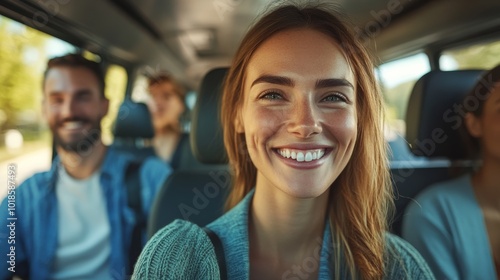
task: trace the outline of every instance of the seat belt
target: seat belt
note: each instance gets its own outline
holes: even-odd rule
[[[142,250],[142,239],[143,233],[146,227],[146,219],[143,212],[141,200],[141,186],[139,172],[141,163],[133,161],[127,166],[125,174],[125,183],[127,194],[128,206],[134,211],[136,222],[133,228],[130,242],[128,263],[129,265],[129,273],[133,273],[134,266]]]
[[[227,280],[227,271],[226,267],[225,254],[224,252],[222,243],[216,233],[206,227],[203,227],[203,229],[209,238],[214,248],[216,256],[220,274],[220,279],[223,280]]]

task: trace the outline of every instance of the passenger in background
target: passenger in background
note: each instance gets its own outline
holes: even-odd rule
[[[126,171],[132,160],[130,156],[118,152],[104,145],[101,140],[101,120],[107,114],[109,103],[104,94],[105,80],[99,64],[76,54],[53,58],[48,62],[43,81],[43,111],[53,136],[58,155],[55,159],[50,171],[36,174],[24,182],[15,190],[11,190],[0,206],[0,220],[11,226],[0,226],[0,279],[6,279],[16,274],[24,279],[126,279],[134,262],[132,248],[140,250],[144,242],[144,234],[133,235],[133,229],[141,229],[140,217],[147,217],[150,206],[157,191],[172,170],[158,159],[145,160],[137,172],[139,186],[135,186],[142,206],[137,213],[128,206],[127,186],[130,182],[125,180]]]
[[[349,26],[327,7],[310,5],[300,6],[288,5],[275,8],[258,21],[245,35],[226,78],[222,100],[221,118],[225,145],[233,172],[233,184],[228,201],[229,212],[207,226],[220,240],[219,249],[223,252],[217,256],[209,238],[203,229],[188,221],[176,220],[158,232],[150,241],[141,255],[134,272],[134,279],[222,279],[225,271],[228,279],[432,279],[432,274],[416,250],[399,238],[387,232],[387,216],[392,200],[385,141],[383,135],[383,106],[370,57]],[[220,256],[226,256],[223,264]]]
[[[178,168],[182,150],[178,148],[181,143],[185,142],[189,143],[188,134],[183,133],[180,117],[185,112],[185,103],[184,105],[185,93],[183,87],[170,75],[166,73],[160,73],[153,76],[148,79],[148,90],[152,98],[149,108],[152,115],[152,119],[155,132],[154,142],[154,146],[157,156],[166,162],[170,163],[173,169]]]
[[[407,208],[403,225],[403,237],[419,250],[428,263],[438,279],[500,279],[500,65],[482,75],[481,79],[464,99],[466,103],[465,125],[462,129],[472,159],[481,159],[482,163],[478,170],[455,179],[433,185],[420,194]]]

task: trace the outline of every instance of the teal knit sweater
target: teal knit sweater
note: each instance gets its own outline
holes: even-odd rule
[[[212,243],[201,227],[189,222],[181,220],[176,220],[159,231],[148,243],[144,249],[136,265],[132,279],[220,279],[217,261]],[[249,261],[248,218],[249,206],[254,192],[250,192],[236,207],[209,225],[207,227],[216,233],[221,240],[225,254],[227,269],[228,280],[244,280],[249,279],[250,265]],[[407,243],[398,237],[388,233],[386,237],[387,246],[386,263],[386,274],[385,279],[434,279],[432,273],[417,251]],[[322,241],[320,256],[308,258],[296,267],[283,272],[283,279],[303,279],[310,267],[319,265],[318,279],[333,279],[335,273],[330,264],[334,249],[331,243],[330,226],[325,226],[324,237]],[[346,271],[341,271],[342,279],[348,278]]]

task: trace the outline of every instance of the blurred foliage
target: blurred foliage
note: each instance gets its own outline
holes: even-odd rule
[[[13,128],[20,130],[26,140],[40,138],[35,135],[40,132],[40,125],[44,123],[41,109],[43,73],[48,59],[47,48],[53,37],[7,18],[0,16],[0,132]],[[112,143],[112,125],[116,117],[119,106],[124,97],[127,79],[126,70],[116,65],[111,65],[106,71],[106,86],[105,93],[110,102],[108,115],[102,120],[103,140],[106,144]],[[95,60],[100,60],[99,56],[84,51],[85,56]]]
[[[500,63],[500,41],[496,41],[485,44],[478,44],[463,48],[456,49],[443,52],[443,56],[444,55],[451,57],[456,61],[458,68],[456,69],[490,69],[494,67]]]
[[[406,110],[408,105],[407,105],[411,91],[416,81],[417,80],[411,80],[413,81],[408,81],[401,83],[394,87],[383,90],[384,99],[386,104],[389,108],[388,107],[388,112],[387,119],[405,119]]]
[[[455,67],[453,70],[458,69],[490,69],[499,64],[500,64],[500,41],[493,42],[485,43],[444,51],[442,55],[454,61]],[[400,83],[393,87],[385,87],[382,84],[382,90],[386,107],[386,117],[389,124],[398,123],[406,118],[406,113],[410,94],[416,80],[411,80]],[[398,131],[403,134],[404,134],[404,131]]]
[[[45,47],[46,41],[50,37],[47,35],[3,17],[0,17],[0,107],[2,111],[0,121],[0,130],[16,127],[20,113],[29,110],[40,113],[41,84],[42,78],[40,72],[46,59]]]

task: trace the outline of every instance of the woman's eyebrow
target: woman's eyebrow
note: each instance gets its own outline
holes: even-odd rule
[[[263,75],[254,80],[251,86],[252,88],[255,84],[262,83],[268,83],[287,86],[293,87],[294,86],[294,82],[289,78],[281,76],[267,75]]]
[[[268,83],[280,85],[293,87],[295,84],[293,80],[289,78],[281,76],[269,75],[262,75],[253,81],[251,88],[256,84],[261,83]],[[321,79],[316,81],[315,88],[323,88],[343,86],[352,87],[350,88],[354,89],[354,87],[349,81],[343,78],[332,78],[328,79]]]
[[[316,88],[325,88],[332,87],[345,86],[350,87],[354,90],[354,86],[347,80],[342,78],[332,78],[330,79],[323,79],[317,80],[315,87]]]

